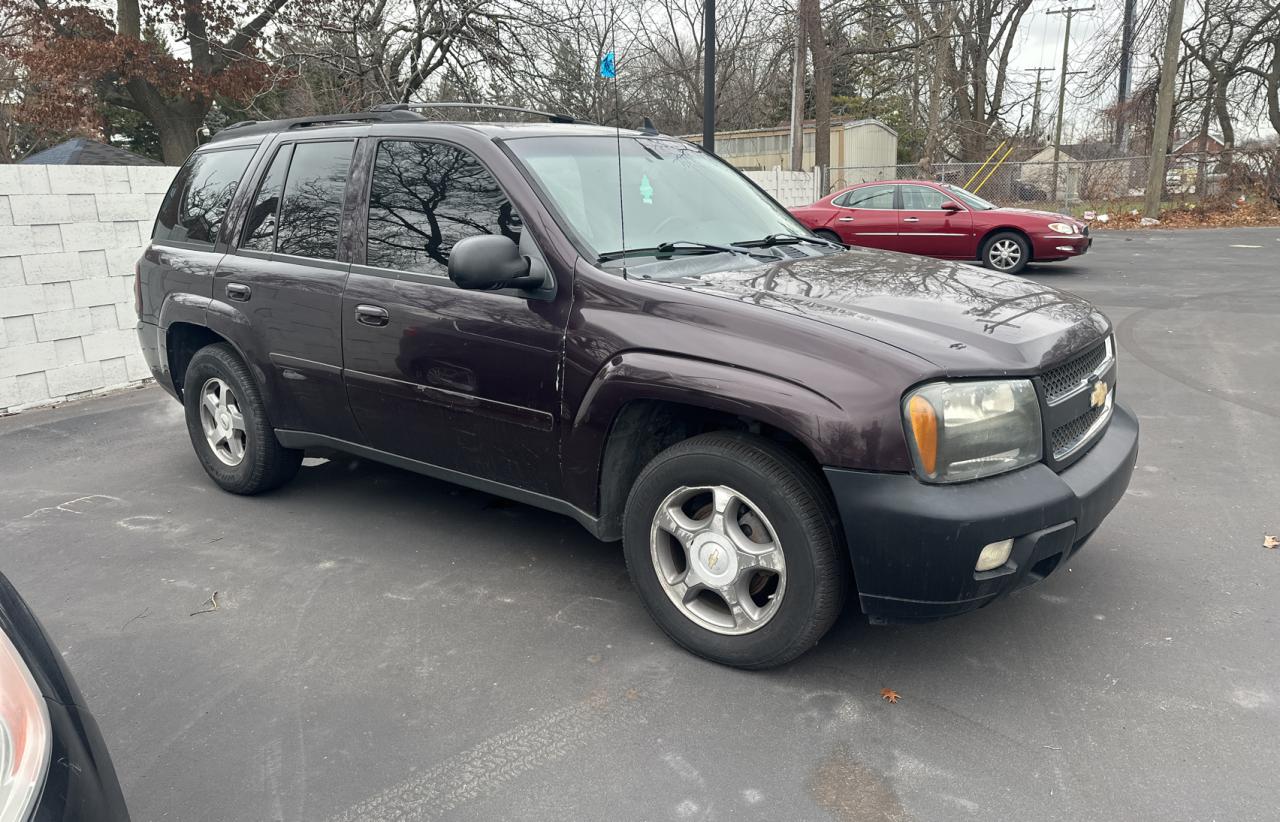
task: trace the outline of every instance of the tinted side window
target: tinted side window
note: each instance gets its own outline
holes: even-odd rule
[[[204,152],[193,155],[178,172],[162,204],[153,233],[153,239],[164,241],[182,241],[212,245],[240,179],[255,151],[252,147],[238,149]]]
[[[878,185],[860,188],[849,192],[841,205],[851,208],[874,209],[892,209],[894,198],[894,185]]]
[[[334,259],[336,255],[345,185],[350,172],[350,161],[354,143],[350,141],[302,143],[295,144],[281,203],[275,250],[279,253],[323,259]]]
[[[280,148],[263,178],[246,222],[244,238],[241,248],[269,252],[274,250],[277,217],[292,149],[289,144]]]
[[[943,203],[949,199],[941,192],[935,189],[913,185],[903,185],[901,189],[904,210],[940,210]]]
[[[469,152],[442,143],[390,141],[379,144],[371,184],[367,253],[367,265],[413,272],[446,275],[449,250],[463,238],[479,234],[502,234],[518,241],[522,223],[493,176]]]

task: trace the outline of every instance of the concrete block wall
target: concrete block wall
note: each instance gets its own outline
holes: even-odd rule
[[[161,201],[177,169],[168,167],[0,165],[0,414],[81,397],[138,383],[150,375],[136,342],[133,294],[134,265],[150,232]]]

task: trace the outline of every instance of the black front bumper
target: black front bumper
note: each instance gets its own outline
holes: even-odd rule
[[[928,485],[910,475],[877,473],[831,468],[824,469],[842,517],[862,609],[874,621],[919,621],[955,615],[983,607],[1004,594],[1044,578],[1082,547],[1125,492],[1132,474],[1138,450],[1138,422],[1132,413],[1118,403],[1104,434],[1083,457],[1059,474],[1040,463],[997,477],[954,485]],[[1012,555],[1005,565],[989,572],[975,572],[978,555],[986,544],[1014,537]]]

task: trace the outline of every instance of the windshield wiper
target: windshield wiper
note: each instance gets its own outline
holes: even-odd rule
[[[652,256],[659,257],[682,254],[733,253],[770,261],[778,259],[776,254],[762,254],[740,245],[724,245],[681,240],[661,243],[653,247],[625,249],[603,253],[598,256],[597,262],[605,262],[631,256]]]
[[[789,244],[806,243],[845,250],[846,247],[838,243],[818,237],[786,233],[774,233],[757,240],[744,241],[735,244],[744,247],[770,247],[783,244]]]

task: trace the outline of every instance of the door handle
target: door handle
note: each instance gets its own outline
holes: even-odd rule
[[[389,319],[389,313],[383,308],[376,306],[362,304],[355,307],[355,317],[357,322],[367,325],[377,327],[387,326]]]
[[[838,221],[845,222],[849,222],[854,221],[854,217],[849,217],[845,216],[847,217],[840,217],[839,216]]]
[[[226,284],[225,291],[229,299],[237,301],[248,301],[251,296],[251,288],[247,285],[235,282]]]
[[[920,218],[916,217],[903,217],[902,220],[904,222],[911,222],[909,223],[919,222]]]

